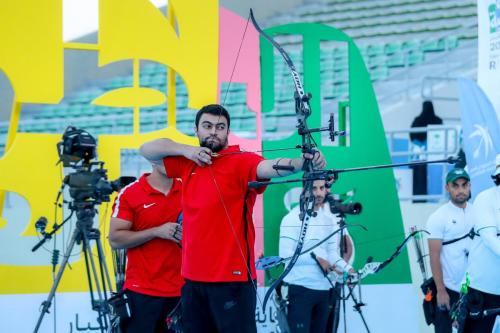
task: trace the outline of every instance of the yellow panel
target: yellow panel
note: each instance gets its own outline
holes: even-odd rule
[[[0,160],[0,175],[9,174],[9,177],[0,177],[0,188],[9,191],[17,193],[27,199],[31,207],[31,214],[30,221],[7,221],[7,225],[1,231],[4,237],[11,229],[19,230],[19,223],[26,225],[20,233],[9,234],[12,244],[1,243],[3,248],[16,248],[16,251],[25,251],[21,256],[28,256],[32,255],[29,249],[36,244],[37,240],[35,231],[34,223],[38,217],[45,216],[52,222],[54,200],[61,183],[60,167],[55,165],[58,159],[56,145],[61,139],[61,135],[19,133],[9,153]],[[100,160],[106,161],[105,167],[108,171],[108,180],[114,180],[120,176],[120,153],[122,149],[136,149],[143,143],[157,138],[168,137],[180,142],[194,145],[198,143],[197,139],[183,134],[172,128],[159,131],[137,135],[103,135],[98,138],[99,144],[98,155]],[[0,257],[0,294],[39,293],[45,293],[49,291],[52,284],[51,267],[48,262],[40,266],[17,264],[7,264]],[[85,266],[83,258],[72,257],[71,269],[66,269],[60,284],[58,291],[64,292],[89,290],[87,284],[82,278],[85,274]],[[101,240],[105,249],[108,268],[112,267],[110,248],[107,242],[110,208],[106,209],[105,204],[101,204],[100,217],[95,219],[94,226],[100,221],[105,221],[101,229],[102,235]],[[80,246],[76,246],[73,253],[78,253]]]
[[[99,9],[100,17],[99,43],[100,47],[99,60],[101,66],[118,60],[129,59],[145,59],[155,61],[171,67],[185,80],[189,94],[189,107],[198,108],[206,104],[215,102],[217,95],[218,53],[218,28],[219,22],[218,1],[180,0],[170,0],[168,5],[173,7],[179,30],[179,37],[165,16],[147,0],[101,0]]]
[[[0,5],[0,69],[4,71],[10,80],[16,95],[16,100],[20,102],[41,103],[58,103],[63,96],[63,58],[62,35],[62,0],[57,1],[51,0],[1,0]]]
[[[180,31],[179,38],[165,17],[146,0],[100,0],[99,62],[102,66],[112,62],[128,59],[134,59],[134,77],[138,79],[137,64],[140,59],[153,60],[171,67],[184,79],[190,95],[189,106],[195,108],[216,101],[217,93],[218,58],[218,1],[180,0],[169,0],[169,5],[173,5]],[[0,55],[0,66],[12,82],[18,103],[28,102],[58,103],[63,94],[63,82],[62,75],[63,57],[61,24],[62,20],[61,1],[51,0],[0,0],[0,40],[2,48]],[[8,221],[0,231],[0,238],[8,234],[13,248],[20,247],[15,251],[27,251],[23,258],[30,256],[29,250],[36,242],[34,223],[39,216],[47,216],[51,222],[54,208],[53,202],[61,183],[60,167],[56,166],[57,156],[56,143],[61,140],[61,135],[18,133],[9,149],[0,161],[0,189],[17,193],[28,201],[31,211],[29,221]],[[7,262],[4,256],[0,260],[0,294],[37,293],[47,293],[52,285],[51,265],[46,263]],[[145,134],[121,135],[104,135],[99,138],[99,159],[105,161],[109,179],[116,179],[120,174],[120,151],[125,148],[132,149],[138,148],[142,143],[158,137],[169,137],[184,143],[197,144],[197,140],[180,133],[172,125],[167,129]],[[97,102],[110,103],[134,104],[134,109],[160,101],[160,96],[148,90],[118,90],[98,98]],[[58,290],[63,292],[88,290],[87,285],[83,278],[85,265],[82,258],[72,258],[72,270],[66,270]],[[104,226],[109,225],[103,204],[100,209],[100,219],[104,218],[102,240],[107,253],[108,267],[112,267]],[[10,245],[2,243],[2,251]],[[123,97],[126,91],[133,93],[129,96]]]
[[[101,95],[92,101],[92,104],[103,106],[120,107],[142,107],[159,105],[165,103],[166,99],[165,95],[156,89],[135,87],[127,87],[113,90]]]

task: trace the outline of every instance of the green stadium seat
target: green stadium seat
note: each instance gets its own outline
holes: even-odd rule
[[[266,116],[268,117],[264,117],[262,121],[263,131],[266,132],[276,132],[278,129],[279,118],[278,117],[270,116]]]
[[[421,50],[424,52],[440,52],[445,50],[445,42],[444,38],[439,40],[434,40],[424,41],[421,46]]]
[[[459,43],[459,41],[458,36],[449,36],[444,39],[444,41],[446,50],[452,50],[458,47]]]
[[[346,83],[341,83],[343,84],[334,85],[333,94],[334,97],[336,98],[347,95],[349,92],[349,85]]]
[[[401,53],[396,53],[392,55],[391,55],[387,61],[386,60],[387,67],[391,68],[396,67],[405,67],[406,65],[406,58],[405,54]]]
[[[406,51],[410,51],[419,50],[420,48],[420,41],[418,40],[409,40],[402,43],[402,50]]]
[[[420,64],[425,61],[425,56],[424,52],[417,50],[413,51],[408,54],[408,65],[410,66],[414,66]]]
[[[389,68],[385,66],[380,66],[375,68],[370,72],[371,78],[374,81],[379,81],[387,79],[389,75]]]
[[[333,55],[335,60],[343,60],[347,59],[348,53],[348,51],[346,47],[339,47],[334,49],[334,55]]]
[[[393,43],[389,43],[385,44],[384,51],[385,54],[388,55],[392,55],[392,54],[400,52],[402,49],[402,43],[398,42],[391,42]]]
[[[374,45],[369,45],[367,49],[367,54],[369,57],[373,57],[381,55],[384,55],[384,51],[385,45],[383,44],[376,44]]]
[[[370,68],[374,68],[381,65],[385,64],[386,62],[387,57],[385,55],[381,54],[382,55],[373,56],[369,57],[368,60],[368,67]]]

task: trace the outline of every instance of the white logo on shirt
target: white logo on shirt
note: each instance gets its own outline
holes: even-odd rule
[[[146,209],[156,204],[157,203],[153,203],[149,204],[144,204],[144,208]]]

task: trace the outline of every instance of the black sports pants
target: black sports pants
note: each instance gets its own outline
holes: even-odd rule
[[[218,282],[214,283],[204,282],[198,282],[187,280],[182,289],[182,321],[184,333],[257,333],[255,317],[256,305],[256,294],[253,280],[249,282]]]
[[[124,333],[166,333],[171,331],[167,329],[166,322],[166,317],[174,308],[178,303],[181,297],[161,297],[142,294],[128,290],[125,291],[130,301],[131,318],[121,323],[121,328]]]
[[[492,331],[496,319],[496,315],[490,315],[482,318],[474,319],[467,317],[465,324],[464,333],[488,332]],[[481,297],[482,301],[482,310],[489,310],[493,309],[500,308],[500,295],[491,294],[482,292],[473,288],[469,288],[468,297],[475,298]],[[468,310],[471,310],[470,306]]]
[[[335,288],[330,289],[329,312],[325,333],[330,333],[337,332],[339,324],[340,312],[340,304],[341,300],[339,300],[339,296],[342,292],[342,285],[336,284]],[[339,312],[339,316],[336,322],[334,322],[335,312]],[[335,329],[334,327],[335,324]]]
[[[288,306],[288,321],[291,333],[321,333],[325,332],[330,308],[330,290],[315,290],[296,285],[289,285],[288,294],[289,305]]]
[[[434,323],[435,333],[452,333],[452,322],[449,309],[441,309],[437,308]],[[450,308],[459,300],[460,294],[447,288],[446,289],[450,299]]]

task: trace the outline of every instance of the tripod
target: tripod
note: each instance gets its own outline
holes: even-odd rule
[[[344,328],[344,332],[347,332],[346,319],[346,308],[345,301],[350,297],[354,304],[354,309],[360,316],[365,327],[367,332],[370,333],[370,331],[362,311],[362,306],[366,306],[361,300],[361,296],[359,300],[358,300],[354,293],[354,290],[349,287],[349,293],[346,297],[345,292],[346,284],[336,285],[326,276],[333,289],[335,297],[336,296],[334,312],[333,318],[332,333],[337,332],[340,316],[340,310],[341,304],[343,310]],[[345,219],[345,213],[339,212],[337,216],[339,217],[338,225],[341,229],[339,239],[340,237],[340,257],[343,258],[344,256],[346,247],[345,240],[344,228],[346,224]]]
[[[34,333],[38,332],[45,313],[49,313],[49,309],[59,283],[61,279],[75,244],[81,244],[85,260],[85,264],[91,300],[92,310],[97,311],[98,313],[97,321],[102,333],[108,330],[110,320],[110,316],[108,304],[108,292],[111,291],[111,284],[109,274],[105,262],[104,253],[100,238],[100,231],[92,227],[94,218],[96,214],[95,201],[75,201],[70,204],[70,209],[76,213],[77,218],[76,227],[68,245],[59,269],[55,278],[47,299],[41,305],[41,312],[34,330]],[[97,262],[96,264],[92,250],[91,241],[95,242],[97,249]],[[95,297],[94,288],[97,294],[97,298]]]

